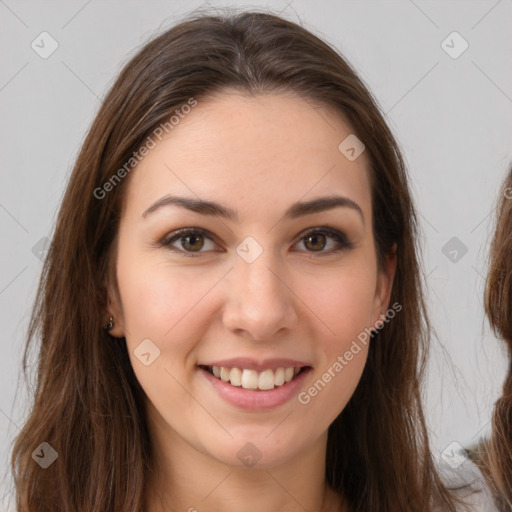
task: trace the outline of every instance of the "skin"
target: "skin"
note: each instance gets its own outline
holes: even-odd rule
[[[110,314],[116,318],[112,336],[125,337],[133,369],[147,396],[147,418],[154,449],[155,472],[148,488],[148,511],[178,510],[245,511],[349,510],[324,481],[327,429],[352,396],[367,361],[367,345],[305,406],[295,398],[269,412],[241,411],[220,398],[196,365],[208,361],[239,356],[260,359],[283,357],[306,361],[312,368],[301,390],[307,390],[347,350],[362,331],[375,325],[387,310],[396,264],[395,255],[388,256],[385,273],[378,270],[372,228],[372,205],[366,153],[351,163],[337,147],[353,131],[338,113],[291,94],[244,95],[230,90],[201,101],[144,159],[129,176],[118,236],[116,263],[119,299],[111,292]],[[201,214],[176,206],[163,207],[144,217],[142,212],[166,194],[216,201],[238,212],[239,222]],[[363,216],[350,207],[338,207],[291,220],[282,219],[284,211],[293,203],[335,194],[347,197],[359,205]],[[354,247],[332,252],[339,245],[332,237],[304,240],[303,231],[327,224],[345,234]],[[172,245],[176,251],[157,243],[175,230],[193,227],[209,230],[216,238],[178,239]],[[133,351],[147,337],[159,348],[160,354],[148,367],[142,364]],[[264,250],[250,265],[235,250],[248,235],[254,238]],[[236,454],[248,441],[256,446],[262,457],[254,467],[245,467]]]

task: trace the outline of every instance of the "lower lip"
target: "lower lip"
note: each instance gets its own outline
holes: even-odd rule
[[[224,400],[234,406],[242,409],[254,411],[263,411],[272,409],[280,406],[289,401],[292,397],[297,395],[305,379],[311,368],[304,370],[293,379],[291,381],[267,391],[247,389],[234,386],[217,378],[203,368],[198,368],[199,370]]]

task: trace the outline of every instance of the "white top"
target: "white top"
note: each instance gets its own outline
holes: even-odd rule
[[[480,469],[467,457],[463,463],[457,466],[448,464],[442,461],[438,468],[441,477],[446,486],[453,491],[468,504],[467,508],[460,508],[461,512],[465,511],[478,512],[500,512],[495,504],[490,490]],[[464,486],[461,490],[457,488]]]

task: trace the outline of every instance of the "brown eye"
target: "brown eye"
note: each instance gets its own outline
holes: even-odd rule
[[[320,233],[315,233],[317,234],[312,234],[305,237],[304,236],[305,246],[313,251],[321,251],[325,248],[326,242],[326,236]]]
[[[198,256],[210,249],[215,250],[215,243],[211,235],[207,231],[197,228],[186,228],[175,232],[160,241],[160,245],[183,255],[190,256]]]
[[[214,235],[207,231],[200,228],[186,228],[173,232],[158,243],[163,247],[166,247],[183,256],[199,256],[205,252],[215,251],[216,244],[214,240]],[[318,253],[319,256],[332,254],[343,250],[350,249],[354,247],[353,243],[348,240],[345,234],[335,229],[325,225],[324,227],[313,229],[303,235],[298,242],[304,244],[307,253]]]
[[[204,241],[202,235],[193,234],[195,235],[189,235],[181,237],[181,244],[184,250],[190,251],[189,250],[194,252],[201,249],[204,245]]]
[[[321,228],[317,228],[306,233],[302,237],[299,242],[303,244],[307,252],[315,252],[320,254],[318,255],[327,255],[346,249],[350,249],[354,247],[353,243],[348,240],[345,234],[333,228],[326,226]]]

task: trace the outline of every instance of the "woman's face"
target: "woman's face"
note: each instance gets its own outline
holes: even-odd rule
[[[201,101],[145,157],[129,177],[117,243],[117,278],[121,303],[112,303],[115,319],[114,336],[125,336],[134,371],[148,398],[148,421],[161,440],[173,440],[228,465],[269,467],[290,460],[325,438],[327,428],[349,401],[363,372],[368,350],[366,329],[374,327],[387,309],[394,270],[394,259],[389,259],[387,268],[391,280],[378,270],[372,230],[372,206],[366,154],[358,155],[341,144],[353,131],[336,113],[295,96],[274,93],[250,97],[232,92]],[[338,198],[338,204],[323,205],[322,198]],[[169,197],[180,198],[181,203],[162,200]]]

